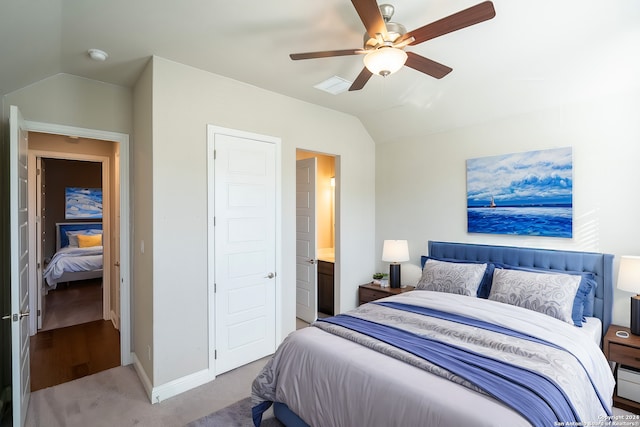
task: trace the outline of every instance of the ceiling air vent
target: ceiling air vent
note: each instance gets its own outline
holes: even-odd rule
[[[314,86],[314,88],[336,95],[347,91],[352,84],[352,82],[336,76],[334,76]]]

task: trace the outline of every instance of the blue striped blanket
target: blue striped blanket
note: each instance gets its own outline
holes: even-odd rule
[[[551,342],[495,324],[457,314],[396,302],[379,302],[374,304],[394,313],[382,317],[396,319],[393,325],[378,322],[379,310],[373,310],[374,315],[367,315],[365,309],[317,321],[314,325],[329,332],[337,333],[346,338],[354,337],[354,335],[326,325],[334,325],[385,343],[419,358],[459,378],[461,383],[495,398],[519,413],[534,426],[567,424],[578,425],[583,422],[579,412],[563,385],[565,379],[561,373],[549,375],[547,363],[543,369],[537,369],[531,364],[521,364],[517,361],[529,357],[528,350],[520,349],[522,355],[506,361],[495,348],[503,346],[504,336],[493,341],[485,337],[495,334],[511,337],[518,340],[519,347],[525,341],[548,347],[550,354],[568,351]],[[584,371],[603,410],[607,415],[611,415],[607,403],[597,391],[589,374],[578,358],[569,353],[563,363],[571,362],[574,366],[570,373],[576,369]],[[456,338],[456,325],[478,328],[490,334],[484,334],[480,345],[467,335]],[[410,326],[418,323],[424,323],[425,329]]]

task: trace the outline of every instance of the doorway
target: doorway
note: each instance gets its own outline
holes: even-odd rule
[[[130,277],[130,236],[129,189],[129,135],[121,133],[47,123],[26,121],[26,129],[30,132],[61,136],[72,139],[84,139],[94,143],[98,141],[110,141],[113,147],[117,147],[117,151],[114,155],[114,161],[109,164],[113,167],[112,185],[110,189],[115,203],[112,218],[114,225],[105,224],[111,233],[111,241],[102,242],[111,246],[114,256],[108,269],[114,277],[119,277],[119,283],[110,299],[115,300],[111,307],[117,307],[119,315],[115,320],[120,334],[120,355],[121,365],[130,365],[133,361],[133,356],[131,352]],[[78,150],[59,149],[58,152],[74,153],[79,157]],[[46,149],[54,149],[50,144]],[[30,236],[32,231],[30,226]]]
[[[120,236],[113,233],[120,216],[117,212],[119,194],[116,177],[120,174],[115,160],[119,155],[119,144],[109,141],[35,132],[29,132],[29,207],[31,260],[30,266],[32,306],[37,308],[37,315],[31,319],[31,384],[33,390],[58,384],[120,365],[120,345],[113,345],[114,340],[120,342],[118,306],[111,303],[116,301],[121,280],[118,272],[109,267],[113,264],[118,264]],[[75,360],[64,357],[64,348],[77,350]],[[92,244],[76,244],[81,238],[91,237]]]
[[[29,307],[35,308],[34,297],[28,285],[31,273],[27,267],[32,261],[28,250],[35,238],[34,224],[28,220],[27,216],[31,203],[26,196],[28,192],[27,173],[34,170],[27,166],[28,150],[27,133],[33,132],[80,137],[113,141],[117,144],[121,154],[114,163],[119,165],[115,183],[122,202],[117,208],[116,216],[120,222],[118,235],[120,239],[120,244],[118,249],[120,278],[120,343],[121,365],[132,364],[130,320],[130,300],[129,197],[129,138],[126,134],[38,122],[24,121],[17,106],[10,106],[9,125],[9,170],[8,177],[10,186],[9,199],[10,204],[9,216],[10,220],[9,233],[12,242],[10,248],[11,260],[9,264],[11,273],[10,290],[12,319],[16,318],[21,321],[11,322],[11,370],[12,418],[23,425],[29,400],[29,390],[28,383],[30,372],[28,361],[30,356],[29,337],[36,322],[30,322]],[[12,254],[25,254],[18,258]]]
[[[76,209],[75,205],[67,207],[67,201],[76,197],[71,191],[79,190],[81,203],[89,203],[96,206],[103,205],[103,162],[77,160],[36,156],[37,170],[35,188],[36,210],[36,235],[34,251],[36,255],[36,265],[40,264],[44,267],[45,277],[41,282],[41,288],[36,291],[38,303],[37,328],[38,332],[66,327],[103,319],[111,311],[109,306],[110,278],[103,275],[102,243],[93,247],[75,249],[77,239],[64,239],[70,243],[65,248],[60,241],[66,224],[78,224],[78,234],[82,234],[81,225],[87,223],[96,228],[86,231],[105,240],[110,237],[97,228],[102,221],[102,217],[80,206],[78,214],[67,212],[67,208]],[[62,266],[72,272],[58,279],[56,278],[63,273]],[[60,265],[59,271],[54,270],[58,266],[54,260],[69,263]],[[36,283],[43,275],[36,273]],[[61,258],[67,255],[79,255],[65,259]]]
[[[298,253],[296,271],[296,317],[308,323],[319,317],[333,316],[336,311],[339,282],[336,273],[336,222],[338,217],[336,208],[337,180],[336,156],[327,154],[297,149],[296,153],[297,169],[296,180],[297,234],[296,253]]]

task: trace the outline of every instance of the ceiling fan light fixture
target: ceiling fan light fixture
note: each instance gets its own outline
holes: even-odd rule
[[[392,47],[382,47],[367,53],[363,60],[365,67],[372,73],[385,77],[394,73],[403,67],[407,59],[407,54],[404,50]]]

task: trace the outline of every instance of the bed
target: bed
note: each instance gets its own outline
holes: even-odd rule
[[[613,298],[612,255],[607,254],[442,242],[428,242],[428,255],[422,257],[423,273],[416,290],[368,303],[346,313],[318,321],[289,335],[253,382],[252,391],[254,425],[259,426],[263,412],[273,404],[275,416],[286,426],[391,426],[396,425],[473,426],[603,425],[610,420],[614,380],[610,367],[600,348],[602,337],[610,324]]]
[[[56,223],[56,252],[47,265],[43,273],[47,290],[56,289],[58,283],[62,283],[103,277],[102,222],[85,222],[83,223]]]

